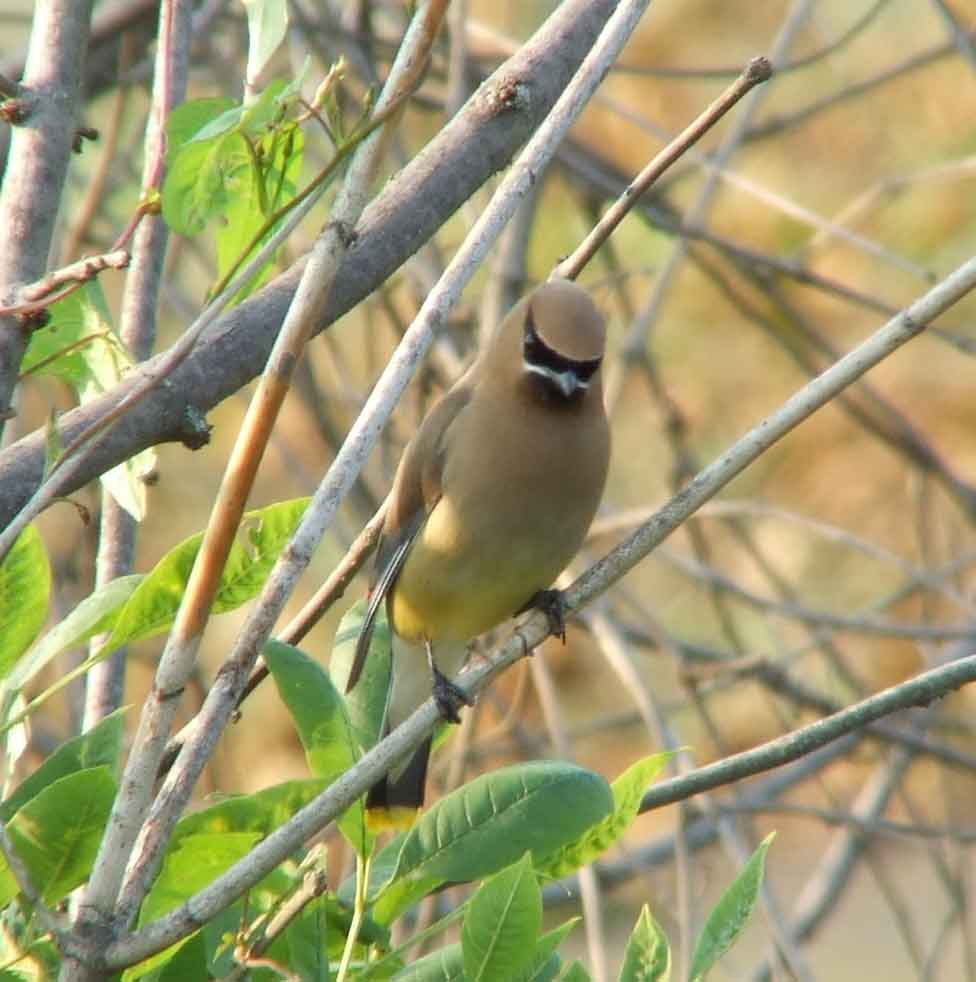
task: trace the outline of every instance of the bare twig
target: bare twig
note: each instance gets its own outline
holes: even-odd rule
[[[66,296],[83,284],[93,279],[100,273],[107,269],[124,269],[129,265],[130,256],[127,250],[116,250],[106,254],[83,258],[60,269],[47,274],[39,281],[23,288],[21,292],[22,302],[6,307],[0,307],[0,317],[32,314],[42,310]],[[68,289],[59,289],[68,285]]]
[[[579,879],[590,968],[596,982],[608,982],[608,959],[607,942],[603,914],[603,901],[595,872],[592,867],[588,866],[580,870]],[[556,752],[562,760],[574,761],[575,757],[567,734],[554,683],[544,649],[540,648],[535,651],[530,663],[530,671],[547,729]]]
[[[952,39],[963,58],[969,62],[971,68],[976,72],[976,43],[971,35],[965,30],[952,10],[944,0],[930,0],[933,4],[945,23]]]
[[[324,868],[316,865],[305,874],[301,884],[281,906],[279,910],[271,917],[257,939],[239,946],[235,953],[235,961],[239,964],[220,982],[240,982],[248,977],[251,969],[259,966],[264,955],[271,945],[309,904],[326,892],[328,881]]]
[[[671,165],[696,143],[730,110],[751,90],[771,77],[773,70],[769,61],[763,57],[753,58],[737,79],[688,126],[663,149],[654,158],[628,186],[616,202],[612,205],[573,253],[557,265],[552,275],[574,280],[603,243],[631,209],[636,202]]]
[[[883,817],[890,800],[905,777],[915,756],[909,751],[897,750],[888,762],[878,768],[860,793],[852,808],[852,814],[857,821],[839,832],[819,859],[815,872],[797,898],[794,915],[794,928],[799,939],[803,940],[811,937],[823,919],[836,908],[844,889],[864,852],[870,845],[869,835],[876,821]],[[916,969],[920,967],[921,958],[917,944],[910,933],[903,932],[907,951]],[[757,979],[768,979],[772,975],[770,966],[766,962],[756,974]]]
[[[386,501],[364,527],[343,558],[312,598],[278,635],[279,639],[289,644],[298,645],[306,634],[343,595],[347,588],[374,550],[382,529],[386,506]],[[189,722],[170,742],[163,755],[159,767],[160,774],[166,773],[171,767],[182,747],[196,726],[196,719]],[[262,663],[253,672],[239,697],[235,708],[239,709],[251,694],[269,675],[268,667]]]
[[[673,245],[670,253],[654,281],[649,298],[635,319],[624,342],[623,351],[628,359],[635,358],[644,350],[647,334],[657,319],[669,295],[688,253],[689,245],[687,239],[681,238]],[[711,208],[720,186],[717,174],[726,166],[740,146],[748,129],[769,89],[754,88],[714,156],[715,170],[709,173],[689,212],[691,223],[697,225],[703,223]],[[790,6],[772,46],[770,58],[774,67],[784,57],[796,33],[809,15],[812,0],[795,0]],[[606,376],[606,399],[609,412],[613,412],[617,406],[627,371],[627,364],[616,365],[616,370]]]
[[[764,139],[808,122],[815,116],[846,102],[858,99],[867,92],[903,76],[928,66],[958,52],[958,46],[951,41],[946,43],[935,45],[911,56],[858,82],[846,85],[832,95],[811,101],[808,105],[789,113],[771,115],[762,122],[751,127],[746,137],[748,142]],[[976,32],[971,32],[966,36],[972,41],[976,36]]]
[[[440,718],[436,705],[431,698],[396,730],[365,755],[358,764],[264,840],[250,854],[177,909],[109,947],[105,954],[106,967],[117,970],[135,963],[164,948],[201,925],[274,868],[286,856],[364,793],[379,777],[423,740]],[[924,705],[976,679],[976,656],[969,656],[885,690],[831,717],[756,748],[661,783],[644,795],[641,808],[645,811],[664,806],[733,781],[762,772],[800,758],[841,737],[859,731],[865,723],[913,706]],[[469,694],[482,690],[493,678],[546,636],[549,624],[543,614],[532,616],[491,662],[470,667],[459,679]]]
[[[147,189],[158,188],[162,180],[165,162],[165,128],[173,108],[184,98],[189,69],[192,5],[184,0],[168,0],[161,6],[152,95],[153,108],[147,118],[142,178],[143,198]],[[160,215],[148,215],[136,230],[133,246],[133,261],[125,282],[120,313],[120,335],[135,361],[144,362],[151,354],[155,343],[158,301],[169,234],[167,226]],[[135,552],[136,523],[103,488],[98,553],[96,560],[96,586],[131,572]],[[87,730],[122,704],[127,651],[123,647],[92,668],[87,675],[83,727]],[[106,638],[102,634],[90,640],[90,654],[100,650]],[[103,180],[111,161],[106,159],[100,171]],[[123,39],[123,58],[131,46]],[[117,133],[118,121],[111,131]]]

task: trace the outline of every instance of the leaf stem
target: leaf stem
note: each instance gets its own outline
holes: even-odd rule
[[[356,889],[353,914],[343,954],[338,973],[336,977],[336,982],[345,982],[354,950],[365,913],[367,889],[369,881],[372,858],[371,853],[364,856],[357,851]]]

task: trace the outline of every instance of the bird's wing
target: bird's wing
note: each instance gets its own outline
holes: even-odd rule
[[[360,676],[368,654],[376,615],[393,586],[408,556],[410,549],[442,494],[442,482],[450,428],[470,400],[471,390],[468,385],[458,383],[427,415],[405,452],[398,469],[377,555],[375,578],[371,588],[370,600],[357,642],[356,651],[346,687],[347,693],[354,687]]]

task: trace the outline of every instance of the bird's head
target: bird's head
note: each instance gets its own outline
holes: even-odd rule
[[[568,401],[580,398],[593,383],[599,371],[604,351],[606,331],[604,320],[589,294],[582,288],[567,280],[555,280],[543,284],[527,298],[522,321],[522,369],[552,397]]]

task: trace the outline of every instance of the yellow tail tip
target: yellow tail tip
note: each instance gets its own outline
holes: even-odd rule
[[[414,825],[419,813],[419,809],[407,806],[398,805],[390,807],[378,807],[368,808],[366,812],[366,825],[370,832],[375,833],[386,831],[407,831]]]

